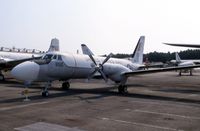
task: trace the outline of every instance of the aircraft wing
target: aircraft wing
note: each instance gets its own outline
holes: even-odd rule
[[[153,68],[160,68],[164,66],[164,64],[162,63],[160,64],[152,64],[140,66],[139,69]]]
[[[200,48],[200,45],[192,44],[182,44],[168,43],[162,43],[164,44],[172,46],[177,46],[186,47],[199,48]]]
[[[6,70],[10,69],[23,62],[37,59],[40,59],[42,56],[38,57],[28,58],[16,60],[10,60],[6,61],[8,60],[2,60],[4,59],[0,60],[0,69],[3,70],[1,69]]]
[[[195,68],[199,68],[200,66],[200,65],[195,65],[191,66],[187,66],[175,67],[162,68],[156,69],[142,70],[135,71],[131,72],[126,72],[121,75],[128,77],[137,75],[148,74],[156,73],[163,72],[171,71],[175,70],[188,69]]]

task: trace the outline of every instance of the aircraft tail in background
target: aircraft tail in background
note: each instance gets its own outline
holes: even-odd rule
[[[59,46],[59,40],[55,38],[51,40],[51,42],[48,52],[51,52],[60,51]]]
[[[181,59],[179,55],[178,56],[178,52],[176,52],[175,55],[176,63],[181,63]]]

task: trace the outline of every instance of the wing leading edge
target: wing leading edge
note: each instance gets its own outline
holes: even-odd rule
[[[191,66],[187,66],[175,67],[162,68],[156,69],[145,70],[141,70],[130,72],[126,72],[122,74],[122,76],[129,77],[137,75],[148,74],[155,73],[164,72],[176,70],[189,69],[195,68],[199,68],[200,66],[200,65],[195,65]]]

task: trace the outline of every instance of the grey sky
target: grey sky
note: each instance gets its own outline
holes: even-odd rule
[[[188,48],[172,47],[162,44],[162,42],[189,43],[200,43],[200,19],[199,15],[200,11],[199,4],[200,6],[200,1],[196,0],[0,0],[0,46],[28,48],[34,48],[42,50],[46,50],[48,49],[51,38],[58,38],[60,42],[60,46],[62,51],[75,53],[78,48],[80,51],[80,44],[83,43],[87,44],[95,54],[107,54],[111,52],[116,53],[132,53],[135,46],[140,35],[145,35],[146,39],[145,52],[160,51],[158,52],[177,51],[186,49]]]

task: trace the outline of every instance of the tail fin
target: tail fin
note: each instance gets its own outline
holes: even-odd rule
[[[181,59],[179,55],[178,56],[178,52],[175,53],[175,58],[177,63],[181,63]]]
[[[48,52],[60,51],[59,46],[59,40],[55,38],[51,40],[51,42]]]
[[[132,60],[130,60],[134,63],[142,64],[143,62],[143,56],[144,46],[145,40],[145,36],[141,36],[139,40],[138,41],[137,45],[134,51],[132,56]]]
[[[92,52],[85,44],[81,44],[81,46],[83,54],[88,55],[94,55]]]

